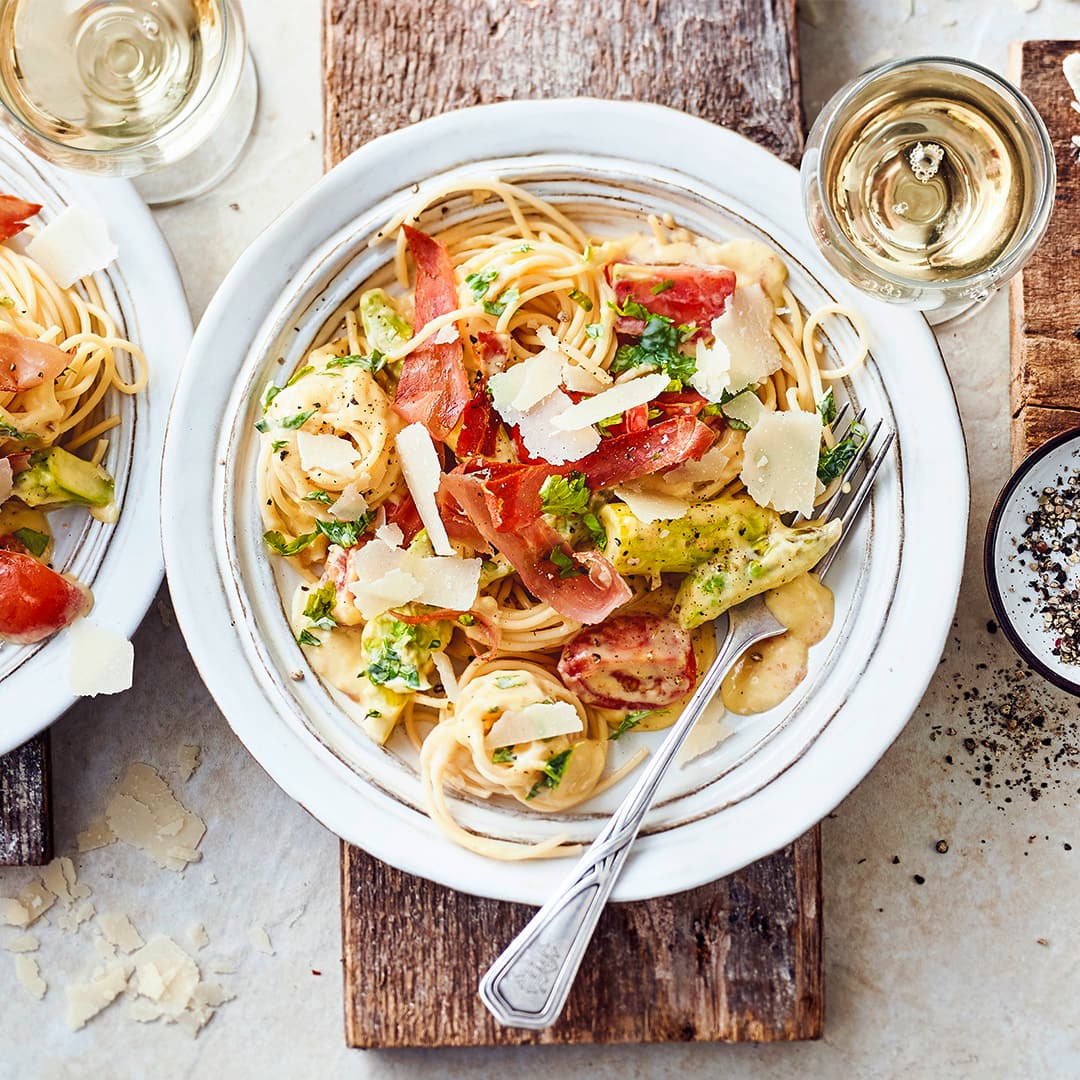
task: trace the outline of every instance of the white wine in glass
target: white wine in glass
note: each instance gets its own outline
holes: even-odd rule
[[[173,202],[211,188],[236,162],[252,127],[257,90],[245,43],[242,13],[234,0],[0,0],[0,101],[19,138],[43,156],[64,167],[118,176],[151,176],[144,186],[162,191],[152,202]]]

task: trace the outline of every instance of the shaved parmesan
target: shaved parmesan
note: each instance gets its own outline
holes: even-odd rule
[[[15,959],[15,969],[17,979],[32,996],[39,1000],[43,998],[47,990],[47,984],[41,976],[37,961],[32,957],[25,955],[18,955]]]
[[[493,403],[497,411],[508,409],[526,413],[559,387],[562,375],[562,357],[553,350],[545,349],[540,353],[530,357],[504,372],[492,376],[489,381]]]
[[[204,948],[209,944],[210,940],[209,936],[204,925],[200,923],[194,924],[188,928],[187,933],[188,939],[195,948],[200,950]]]
[[[350,482],[341,493],[339,497],[328,509],[328,515],[340,521],[354,521],[367,511],[368,507],[366,500],[359,490],[356,484]]]
[[[297,432],[297,445],[303,470],[310,474],[319,472],[338,476],[348,475],[361,456],[356,447],[351,440],[328,434],[312,434],[302,430]]]
[[[275,951],[268,933],[264,927],[257,925],[252,927],[248,931],[248,937],[250,942],[255,949],[263,954],[271,956],[275,955]]]
[[[19,891],[18,898],[20,904],[29,914],[29,924],[31,925],[54,905],[57,899],[41,882],[32,882]]]
[[[377,538],[390,547],[401,547],[404,542],[404,535],[399,525],[392,523],[383,525],[376,530],[375,534]]]
[[[109,944],[120,949],[126,953],[131,953],[143,947],[145,943],[127,915],[123,914],[102,914],[97,917],[97,925],[101,931],[104,938]]]
[[[27,933],[21,933],[11,937],[2,943],[2,947],[7,951],[17,954],[37,951],[40,947],[40,942],[34,935]]]
[[[0,459],[0,505],[11,495],[13,483],[13,472],[9,459],[5,457]]]
[[[720,696],[716,695],[696,722],[676,757],[676,762],[683,767],[712,750],[734,733],[725,720],[725,710],[720,701]]]
[[[685,500],[672,496],[646,491],[631,487],[624,486],[615,488],[615,494],[627,504],[636,519],[644,523],[662,520],[673,520],[681,518],[690,506]]]
[[[93,623],[84,618],[76,621],[68,631],[69,646],[68,675],[71,692],[81,696],[121,693],[131,688],[133,681],[134,650],[132,643],[118,633]]]
[[[439,651],[431,653],[431,659],[438,674],[447,698],[451,702],[457,702],[459,694],[459,684],[450,658],[443,651]]]
[[[136,993],[149,998],[158,1004],[161,1014],[175,1019],[187,1008],[200,981],[199,969],[193,959],[171,939],[163,935],[157,935],[131,957],[135,970],[133,988]]]
[[[817,482],[817,470],[822,430],[821,417],[816,413],[790,411],[766,413],[746,435],[743,444],[744,457],[741,477],[750,495],[759,505],[770,506],[779,512],[798,511],[808,517],[812,515]]]
[[[746,390],[736,396],[722,406],[723,414],[744,424],[749,428],[753,428],[766,413],[765,407],[755,393],[751,390]]]
[[[194,744],[182,744],[177,751],[176,760],[177,769],[179,777],[182,782],[189,780],[201,763],[201,746]]]
[[[699,339],[696,349],[696,370],[689,380],[691,386],[713,403],[720,402],[726,392],[738,391],[757,385],[781,367],[780,348],[770,331],[774,311],[773,302],[757,283],[739,287],[727,300],[724,312],[711,322],[711,330],[714,340],[711,346]]]
[[[438,511],[435,497],[441,478],[441,468],[439,458],[430,435],[420,423],[409,425],[397,434],[396,443],[405,480],[436,555],[451,556],[455,554]]]
[[[607,385],[589,371],[568,359],[564,359],[562,363],[562,382],[566,389],[572,391],[593,394],[599,393]]]
[[[583,727],[582,720],[576,709],[568,702],[558,701],[549,703],[536,703],[528,705],[521,709],[508,710],[502,714],[492,727],[484,741],[485,748],[490,750],[582,731]]]
[[[662,373],[656,373],[618,384],[568,407],[555,416],[552,421],[555,428],[564,431],[574,431],[586,428],[607,418],[651,401],[666,389],[671,377]]]
[[[118,249],[109,237],[107,225],[104,219],[81,207],[69,206],[44,228],[29,242],[26,251],[62,288],[67,288],[80,279],[104,268],[118,256]]]
[[[556,390],[530,411],[524,414],[511,410],[502,414],[507,423],[518,426],[523,443],[531,456],[540,458],[552,464],[561,464],[577,460],[589,454],[599,446],[601,439],[599,433],[590,425],[577,430],[559,430],[554,427],[554,417],[565,413],[574,403],[562,390]]]
[[[391,608],[415,600],[437,607],[463,611],[468,610],[476,600],[482,560],[439,556],[427,558],[397,547],[390,547],[382,537],[378,537],[350,555],[350,569],[357,579],[349,587],[355,605],[366,621]]]
[[[0,924],[22,928],[28,926],[31,921],[30,913],[18,900],[11,898],[0,898]]]
[[[78,1030],[110,1004],[127,986],[128,974],[123,964],[115,964],[103,969],[96,969],[88,983],[68,986],[65,991],[67,1002],[66,1020],[71,1030]]]
[[[116,839],[108,825],[103,818],[93,820],[87,828],[78,834],[77,841],[78,849],[80,853],[101,848],[113,843]]]
[[[460,335],[455,322],[450,322],[441,328],[430,340],[432,344],[450,344],[460,340]]]
[[[1065,57],[1062,66],[1064,75],[1073,93],[1075,99],[1080,100],[1080,53],[1072,53]]]
[[[673,483],[702,483],[716,481],[732,463],[731,455],[721,446],[712,447],[698,460],[689,460],[664,474],[664,480]]]
[[[84,923],[90,920],[95,914],[95,909],[92,903],[84,900],[79,905],[61,913],[57,920],[57,925],[67,933],[74,933]]]

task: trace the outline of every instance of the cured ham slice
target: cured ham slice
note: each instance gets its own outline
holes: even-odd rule
[[[4,194],[0,196],[0,241],[5,241],[16,235],[27,227],[28,223],[26,219],[39,213],[42,208],[40,204],[35,204],[12,195]]]
[[[485,481],[476,475],[453,473],[443,478],[443,490],[455,500],[480,533],[510,561],[527,589],[566,618],[585,624],[601,622],[632,597],[632,592],[607,559],[597,553],[576,554],[567,549],[560,535],[541,518],[516,531],[501,532],[495,528],[485,495]],[[549,558],[554,549],[560,550],[573,565],[574,573],[567,577]]]
[[[464,349],[459,337],[451,341],[428,340],[405,357],[393,407],[406,421],[422,423],[435,440],[444,441],[457,424],[471,396],[464,360]],[[414,296],[414,335],[431,321],[458,308],[457,286],[446,245],[405,224],[404,229],[411,254],[416,262],[417,274]]]
[[[8,333],[0,333],[0,392],[17,392],[29,390],[52,382],[70,362],[70,356],[54,345],[34,339]]]
[[[608,488],[656,473],[690,459],[699,459],[715,441],[715,433],[706,425],[692,417],[678,417],[654,425],[643,431],[618,436],[605,440],[596,451],[568,467],[584,474],[593,491]]]
[[[0,549],[0,640],[21,644],[29,644],[42,640],[69,625],[88,610],[91,604],[90,592],[86,587],[63,576],[29,555]]]
[[[622,308],[629,299],[642,305],[652,313],[672,319],[675,324],[697,326],[700,332],[707,332],[712,320],[723,313],[727,298],[735,291],[736,275],[732,270],[721,267],[703,267],[688,265],[646,265],[630,263],[616,263],[610,269],[610,277],[615,291],[617,304]],[[645,325],[643,320],[621,315],[614,326],[619,333],[636,336],[641,334]]]

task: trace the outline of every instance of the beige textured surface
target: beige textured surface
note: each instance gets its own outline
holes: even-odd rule
[[[1080,1036],[1075,1023],[1080,984],[1074,937],[1080,920],[1080,794],[1080,769],[1055,774],[1075,780],[1033,803],[1025,796],[999,810],[973,782],[961,741],[968,732],[967,703],[953,703],[955,684],[989,694],[988,671],[1012,661],[1001,635],[989,636],[978,546],[990,501],[1008,471],[1007,314],[1002,296],[977,318],[942,339],[968,432],[974,489],[972,542],[957,629],[934,685],[900,740],[824,827],[828,984],[827,1036],[821,1044],[765,1047],[550,1048],[488,1052],[361,1054],[343,1049],[339,968],[337,842],[275,788],[227,730],[198,680],[175,629],[153,608],[136,641],[136,686],[128,695],[83,703],[54,728],[57,851],[71,854],[100,911],[128,912],[143,935],[164,933],[183,943],[187,926],[202,921],[212,937],[205,962],[237,960],[238,970],[219,979],[236,997],[194,1042],[181,1030],[131,1024],[116,1006],[73,1035],[63,1025],[63,980],[87,975],[96,962],[88,925],[73,937],[38,924],[40,970],[51,988],[39,1004],[16,987],[12,961],[0,965],[0,1077],[118,1077],[159,1076],[364,1076],[400,1078],[505,1074],[528,1080],[586,1072],[603,1080],[667,1077],[927,1077],[1080,1074]],[[247,8],[265,93],[257,141],[242,169],[218,193],[161,215],[198,313],[243,246],[320,173],[319,33],[317,0],[248,0]],[[1047,0],[1027,16],[1006,0],[915,0],[915,18],[904,20],[905,0],[815,0],[820,26],[802,24],[803,71],[810,117],[833,88],[880,52],[958,52],[1003,69],[1010,37],[1080,37],[1080,2]],[[177,877],[118,845],[76,856],[76,836],[99,811],[105,794],[131,761],[146,760],[167,775],[183,742],[203,746],[203,765],[177,795],[209,824],[201,862]],[[252,951],[246,932],[256,922],[268,928],[277,953],[272,958]],[[28,870],[0,870],[0,895],[14,895],[31,876]],[[938,839],[948,840],[948,854],[933,850]]]

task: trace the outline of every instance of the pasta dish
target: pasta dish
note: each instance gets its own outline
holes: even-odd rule
[[[834,305],[806,314],[788,286],[786,266],[769,247],[751,238],[714,243],[653,217],[636,234],[600,238],[524,187],[480,178],[425,193],[379,235],[394,247],[392,276],[360,293],[333,340],[311,351],[282,385],[269,385],[258,403],[259,497],[268,550],[300,575],[288,606],[295,637],[317,675],[351,704],[350,713],[379,745],[399,731],[417,748],[429,813],[452,838],[473,851],[506,860],[541,857],[570,851],[560,835],[534,845],[475,834],[455,820],[448,792],[484,799],[503,797],[542,814],[567,810],[617,782],[647,754],[643,748],[617,769],[608,768],[611,742],[670,725],[715,653],[712,622],[732,605],[761,592],[790,633],[755,648],[724,682],[723,703],[735,713],[759,712],[778,703],[805,675],[808,649],[829,632],[832,594],[809,572],[838,538],[839,524],[815,520],[814,507],[827,497],[866,436],[859,424],[836,436],[833,384],[864,359],[866,339],[858,316]],[[843,368],[824,368],[819,325],[833,314],[848,317],[860,333],[860,354]],[[449,199],[474,201],[465,221],[445,216]]]

